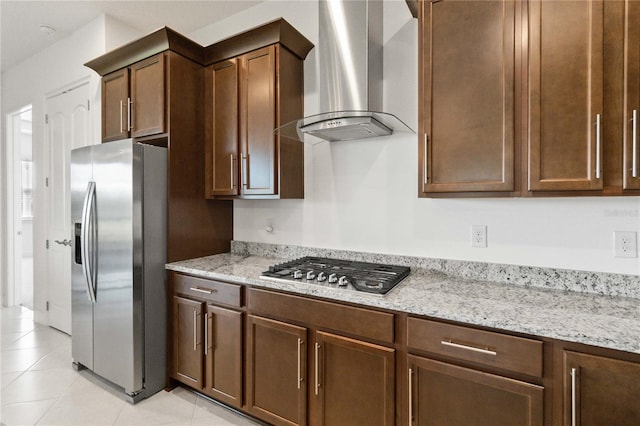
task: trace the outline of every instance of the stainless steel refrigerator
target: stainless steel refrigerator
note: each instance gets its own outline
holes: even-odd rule
[[[74,233],[72,264],[72,356],[75,369],[86,368],[124,390],[126,399],[134,403],[164,388],[166,376],[166,276],[164,268],[166,257],[166,225],[167,153],[165,148],[135,143],[130,139],[74,149],[71,153],[70,187],[72,228]]]

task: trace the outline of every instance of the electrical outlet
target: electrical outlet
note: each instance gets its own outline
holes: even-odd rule
[[[632,231],[614,231],[614,249],[615,257],[624,258],[633,258],[637,257],[637,233]]]
[[[487,225],[471,225],[471,247],[487,248]]]

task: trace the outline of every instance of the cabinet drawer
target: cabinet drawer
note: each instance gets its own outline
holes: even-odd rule
[[[250,288],[248,296],[249,309],[253,312],[285,318],[312,326],[327,328],[362,337],[392,344],[394,343],[394,318],[393,314],[317,300],[252,288]]]
[[[543,342],[530,339],[511,336],[493,332],[478,330],[462,326],[457,326],[433,321],[409,317],[407,327],[407,344],[410,349],[415,349],[501,369],[538,377],[542,377],[543,369]]]
[[[210,301],[236,307],[242,306],[242,297],[241,299],[242,286],[238,285],[177,274],[173,274],[173,280],[174,286],[173,291],[180,294]]]

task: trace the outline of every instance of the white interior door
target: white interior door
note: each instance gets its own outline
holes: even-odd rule
[[[67,333],[71,333],[71,248],[72,234],[70,212],[70,183],[69,178],[71,150],[80,147],[91,144],[89,101],[89,82],[47,99],[45,108],[47,116],[46,130],[49,159],[48,190],[48,240],[49,244],[48,255],[48,307],[49,325]]]

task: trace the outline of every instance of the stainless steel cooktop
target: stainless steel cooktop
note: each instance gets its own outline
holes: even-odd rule
[[[391,265],[316,257],[304,257],[295,260],[271,266],[268,271],[264,271],[260,278],[267,280],[286,282],[300,282],[333,288],[364,292],[373,294],[384,295],[410,274],[410,267]]]

